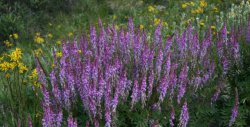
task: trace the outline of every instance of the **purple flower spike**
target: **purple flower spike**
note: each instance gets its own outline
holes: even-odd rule
[[[67,118],[68,126],[69,127],[77,127],[77,123],[76,119],[74,120],[72,116],[73,115],[69,115],[68,120]]]
[[[30,115],[29,113],[28,118],[29,127],[32,127],[32,120]]]
[[[140,90],[141,94],[140,97],[141,95],[142,106],[144,106],[146,101],[146,86],[147,88],[146,80],[146,76],[144,76],[142,81]]]
[[[162,23],[159,23],[155,31],[154,36],[154,46],[160,46],[161,48],[162,42],[162,37],[161,33]]]
[[[140,93],[139,88],[138,82],[136,79],[134,82],[134,85],[131,97],[132,99],[132,103],[131,101],[132,106],[132,108],[137,101],[138,103],[139,97],[139,91]]]
[[[105,114],[105,121],[106,119],[105,127],[110,127],[111,125],[111,113],[109,109],[106,109]]]
[[[153,87],[154,81],[154,76],[155,76],[153,71],[150,71],[150,75],[148,80],[149,84],[147,90],[148,88],[148,92],[147,97],[150,98],[152,94]]]
[[[163,102],[164,98],[165,98],[168,87],[168,79],[167,78],[169,77],[165,76],[160,80],[160,83],[158,89],[159,94],[160,92],[159,102]]]
[[[186,127],[188,123],[189,119],[189,115],[188,110],[187,102],[185,101],[184,105],[183,105],[180,117],[179,121],[180,121],[178,126],[181,127]]]
[[[235,102],[234,106],[232,110],[232,113],[231,118],[229,123],[229,127],[231,127],[235,121],[238,115],[239,102],[238,91],[236,87],[235,92]]]
[[[178,98],[177,102],[180,103],[181,99],[184,95],[186,91],[187,80],[189,68],[187,64],[186,63],[183,67],[179,77],[179,89]]]
[[[170,127],[174,127],[175,113],[174,107],[172,106],[171,105],[171,110],[169,122],[170,122]]]
[[[96,51],[97,47],[97,36],[96,29],[93,25],[90,29],[90,37],[93,48],[93,51]]]
[[[158,76],[158,80],[160,77],[161,72],[161,68],[163,61],[163,53],[161,49],[160,48],[158,55],[156,64],[156,68]]]
[[[250,15],[248,18],[247,30],[246,35],[246,39],[248,42],[249,44],[250,40]]]

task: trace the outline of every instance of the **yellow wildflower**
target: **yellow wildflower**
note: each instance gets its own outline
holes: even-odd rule
[[[33,80],[31,79],[37,79],[38,77],[37,69],[33,69],[33,70],[30,76],[29,75],[29,79]]]
[[[20,48],[16,48],[15,50],[11,52],[9,56],[11,59],[11,61],[19,61],[22,57],[22,52]]]
[[[157,26],[161,21],[161,20],[157,18],[155,19],[154,20],[154,25]]]
[[[213,11],[217,13],[218,11],[219,13],[219,10],[216,6],[215,8],[214,6]]]
[[[72,34],[74,33],[70,32],[68,33],[68,37],[70,37],[74,35]]]
[[[118,30],[119,30],[119,26],[117,25],[115,25],[115,29]]]
[[[43,52],[41,48],[37,48],[39,49],[34,50],[34,52],[36,56],[40,56],[42,53]]]
[[[57,45],[61,45],[61,41],[59,39],[56,43]]]
[[[41,84],[38,82],[36,81],[35,80],[33,85],[39,88],[41,88]]]
[[[40,33],[38,32],[34,35],[39,36],[40,36]]]
[[[113,17],[113,20],[116,20],[117,16],[116,18],[116,15],[113,15],[112,19]]]
[[[81,54],[82,52],[82,50],[78,50],[78,53]]]
[[[168,23],[167,22],[163,22],[163,26],[168,26]]]
[[[190,6],[194,6],[195,5],[194,2],[191,1],[189,4]]]
[[[154,7],[150,5],[149,7],[148,5],[148,11],[150,12],[154,12],[155,10],[155,8]]]
[[[200,26],[204,27],[203,26],[206,24],[204,22],[200,22]]]
[[[14,39],[18,39],[19,37],[17,33],[14,33],[13,36]]]
[[[36,36],[34,37],[34,41],[39,44],[43,43],[44,41],[44,37],[43,39],[40,35],[40,33],[36,33]]]
[[[4,58],[4,56],[3,56],[1,57],[0,58],[0,63]]]
[[[9,40],[5,40],[7,41],[4,41],[4,44],[8,47],[14,46],[13,45]]]
[[[54,64],[51,65],[52,69],[53,69],[57,66]]]
[[[49,33],[46,35],[50,38],[52,38],[54,36],[50,33]]]
[[[62,52],[57,52],[56,55],[56,57],[61,58],[62,56]]]
[[[200,8],[195,9],[197,10],[192,10],[191,13],[194,14],[200,14],[204,12],[204,10],[203,9],[199,7]]]
[[[214,30],[217,28],[215,26],[211,26],[211,29]]]
[[[207,6],[207,2],[205,0],[201,0],[200,3],[200,7],[206,7]]]
[[[19,64],[18,62],[19,73],[21,73],[21,74],[27,71],[28,71],[28,69],[24,64],[20,62]]]
[[[11,76],[8,72],[5,76],[6,79],[9,79]]]
[[[0,70],[4,71],[13,70],[16,66],[17,65],[13,62],[6,62],[6,61],[0,64]]]
[[[142,30],[144,29],[144,25],[141,24],[139,27],[141,31]]]
[[[185,9],[189,6],[187,5],[189,4],[185,3],[180,6],[184,9]]]

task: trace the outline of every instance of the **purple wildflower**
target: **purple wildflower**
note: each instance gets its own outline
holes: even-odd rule
[[[111,125],[111,113],[109,109],[106,109],[105,112],[105,118],[106,124],[105,122],[105,127],[110,127]]]
[[[162,102],[163,102],[164,98],[165,98],[168,87],[168,85],[169,83],[167,78],[169,77],[165,76],[160,80],[160,83],[158,88],[158,92],[160,93],[159,101]]]
[[[74,121],[74,117],[73,119],[72,115],[69,115],[68,120],[67,118],[68,126],[69,127],[77,127],[77,123],[76,118]]]
[[[236,87],[235,92],[235,102],[234,106],[232,110],[231,119],[230,117],[229,127],[231,127],[235,121],[238,115],[239,102],[238,91]]]
[[[96,119],[94,119],[94,127],[99,127],[99,121]]]
[[[248,18],[247,30],[246,35],[246,39],[249,43],[250,39],[250,15]]]
[[[171,66],[171,53],[169,52],[167,52],[166,65],[166,67],[165,72],[166,70],[165,75],[169,76],[168,75],[170,74]]]
[[[97,38],[96,29],[93,25],[90,29],[90,37],[93,48],[93,50],[94,52],[97,48]]]
[[[143,107],[144,106],[146,101],[146,86],[147,88],[146,80],[146,76],[144,76],[142,81],[140,89],[140,94]]]
[[[138,103],[139,97],[139,91],[140,93],[139,88],[138,82],[136,79],[134,82],[134,85],[131,97],[132,98],[132,102],[131,103],[133,108],[133,106],[137,101]]]
[[[228,58],[227,60],[226,56],[223,56],[222,59],[223,73],[225,75],[226,75],[229,69],[229,65],[230,67],[229,63]]]
[[[41,83],[46,86],[47,86],[47,82],[45,73],[44,72],[42,67],[41,66],[40,62],[38,58],[36,58],[36,69],[38,73],[38,78]]]
[[[181,98],[183,97],[186,91],[187,80],[189,68],[187,64],[186,63],[183,67],[178,80],[179,82],[179,90],[177,102],[180,103]]]
[[[178,64],[177,63],[173,63],[171,66],[171,70],[170,74],[169,78],[170,77],[169,85],[170,89],[170,99],[171,101],[174,95],[174,89],[177,83],[178,78],[177,80],[177,74],[176,74],[178,66]]]
[[[187,103],[185,100],[184,106],[183,104],[182,109],[179,121],[180,121],[178,126],[181,127],[186,127],[188,123],[189,119],[189,116]]]
[[[174,107],[172,106],[171,105],[171,110],[169,122],[170,122],[170,127],[174,127],[175,113]]]
[[[155,37],[154,40],[154,46],[163,45],[162,44],[162,38],[161,33],[162,23],[159,23],[155,31],[154,36]],[[160,46],[160,47],[161,47],[162,46]]]
[[[28,121],[29,127],[32,127],[32,120],[30,114],[28,116]]]
[[[54,71],[53,69],[50,75],[51,78],[52,92],[57,102],[58,101],[60,104],[61,102],[61,90],[58,88],[57,81],[55,73],[55,69]]]
[[[42,89],[43,99],[43,107],[49,107],[51,103],[50,102],[50,97],[49,93],[44,85],[42,85]]]
[[[216,101],[217,101],[218,98],[221,92],[220,87],[218,87],[217,86],[216,91],[211,99],[211,104],[212,104]]]
[[[155,76],[153,71],[151,69],[148,81],[149,82],[148,89],[147,87],[148,92],[147,97],[150,98],[152,94],[153,87],[154,81],[154,76]]]
[[[156,64],[156,68],[158,76],[158,80],[160,77],[161,72],[161,68],[163,61],[163,53],[161,49],[160,49],[158,53],[157,61]]]
[[[173,36],[169,37],[168,37],[166,41],[166,45],[165,50],[167,52],[169,52],[173,43]]]

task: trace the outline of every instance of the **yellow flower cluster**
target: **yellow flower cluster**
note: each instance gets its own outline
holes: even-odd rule
[[[4,61],[1,63],[0,64],[0,69],[1,71],[5,71],[5,72],[9,70],[13,70],[17,67],[19,69],[19,73],[21,73],[21,74],[27,71],[28,71],[28,69],[25,65],[25,64],[21,62],[22,56],[22,52],[20,48],[17,48],[8,55],[5,55],[9,57],[7,58],[10,58],[10,61]]]
[[[62,52],[57,52],[56,55],[56,57],[61,58],[62,56]]]
[[[47,36],[49,38],[53,38],[53,35],[50,33],[48,33]]]
[[[28,69],[24,64],[20,62],[19,64],[18,62],[19,73],[22,74],[27,71],[28,71]]]
[[[192,2],[187,2],[182,4],[181,6],[184,10],[185,9],[190,6],[194,6],[195,5],[194,2],[190,1]]]
[[[35,56],[40,56],[42,53],[43,52],[41,48],[39,48],[35,50],[34,51]]]
[[[182,4],[181,6],[183,9],[187,9],[189,7],[195,7],[193,6],[197,7],[195,8],[196,9],[192,8],[191,13],[194,14],[200,14],[204,13],[204,7],[205,9],[208,5],[206,1],[204,0],[200,0],[199,2],[195,2],[195,3],[191,1],[192,2],[187,2]]]
[[[9,47],[13,46],[13,42],[12,44],[9,40],[5,40],[7,41],[4,41],[4,44],[8,47]]]
[[[29,78],[33,83],[33,85],[40,88],[41,86],[41,85],[38,81],[38,74],[36,69],[34,69],[30,75]]]
[[[148,11],[151,12],[155,12],[156,11],[155,7],[154,7],[150,5],[149,7],[148,5]]]
[[[18,39],[19,37],[20,36],[16,33],[14,33],[10,35],[10,38]]]
[[[214,30],[217,28],[215,26],[211,26],[211,29]]]
[[[154,20],[154,25],[157,26],[161,21],[161,20],[157,18],[155,19]]]
[[[16,66],[16,63],[14,62],[8,62],[4,61],[3,63],[0,63],[0,70],[3,71],[13,70]]]
[[[72,31],[71,33],[70,31],[68,34],[68,37],[72,37],[73,35]]]
[[[11,59],[11,61],[15,61],[18,62],[22,57],[22,52],[20,48],[16,48],[13,52],[11,52],[9,56]]]
[[[216,6],[215,8],[214,6],[213,11],[217,13],[218,11],[219,13],[219,10]]]
[[[204,21],[201,21],[200,24],[201,28],[202,27],[205,25]]]
[[[35,37],[34,38],[34,42],[38,43],[39,44],[44,43],[44,38],[40,36],[40,33],[36,33]]]
[[[192,10],[191,9],[191,13],[194,14],[200,14],[204,13],[204,9],[200,7],[196,8],[198,9]]]
[[[202,8],[207,7],[207,2],[204,0],[200,0],[200,7],[204,7]]]
[[[142,30],[144,29],[144,25],[141,24],[139,27],[141,31]]]

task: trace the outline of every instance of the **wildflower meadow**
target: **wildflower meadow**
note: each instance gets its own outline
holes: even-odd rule
[[[218,0],[143,0],[139,1],[133,0],[60,0],[40,0],[34,1],[26,0],[22,2],[18,0],[9,1],[5,0],[0,3],[0,49],[0,126],[8,127],[125,127],[250,127],[250,1],[244,0],[230,0],[226,1]]]

